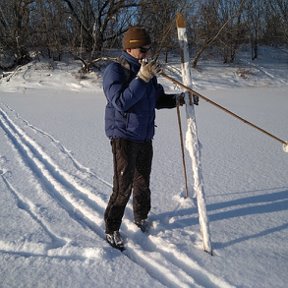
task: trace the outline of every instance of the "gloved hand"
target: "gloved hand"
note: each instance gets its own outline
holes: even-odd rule
[[[147,83],[155,76],[161,72],[162,70],[160,64],[153,60],[149,62],[143,61],[142,59],[140,69],[137,75],[140,78]]]
[[[181,93],[176,95],[176,100],[178,105],[183,106],[185,103],[185,93],[183,92]],[[199,97],[195,95],[191,95],[193,96],[193,101],[194,105],[199,105]],[[188,92],[191,94],[193,93]]]
[[[177,105],[183,106],[185,103],[185,93],[183,92],[181,93],[176,95],[176,101]]]
[[[199,105],[199,97],[195,95],[193,95],[193,101],[194,105]]]

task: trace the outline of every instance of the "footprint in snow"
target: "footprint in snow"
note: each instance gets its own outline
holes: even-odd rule
[[[3,164],[7,162],[7,158],[4,156],[0,156],[0,164]]]

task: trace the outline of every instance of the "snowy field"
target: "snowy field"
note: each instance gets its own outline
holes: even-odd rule
[[[90,288],[101,287],[198,287],[213,288],[220,287],[283,288],[288,286],[288,154],[283,152],[282,144],[239,121],[203,100],[195,107],[201,151],[201,161],[214,257],[202,251],[197,212],[192,189],[191,159],[186,155],[191,198],[183,200],[184,185],[180,145],[176,110],[162,110],[157,112],[153,167],[151,178],[152,206],[150,217],[152,225],[149,235],[141,233],[133,224],[131,202],[127,208],[121,232],[125,238],[127,250],[122,253],[110,247],[104,240],[103,213],[111,191],[112,179],[112,159],[109,142],[104,133],[104,116],[105,98],[103,94],[101,74],[91,74],[85,79],[77,78],[77,64],[55,63],[54,67],[43,61],[29,64],[21,68],[10,78],[6,77],[0,80],[0,271],[0,288],[57,287]],[[287,117],[288,113],[288,51],[266,47],[260,50],[260,58],[252,63],[249,59],[249,50],[242,54],[237,66],[225,66],[214,61],[202,60],[198,70],[193,70],[194,89],[285,141],[288,137]],[[167,67],[166,72],[180,80],[179,60],[175,59]],[[159,78],[166,91],[173,93],[180,90],[166,80]],[[185,109],[181,108],[183,129],[185,133]]]

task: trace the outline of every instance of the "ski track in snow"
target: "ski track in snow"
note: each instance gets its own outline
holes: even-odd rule
[[[99,237],[104,238],[103,212],[106,206],[105,196],[100,193],[96,194],[89,189],[87,185],[80,184],[76,177],[67,172],[50,157],[37,142],[26,133],[24,129],[30,129],[34,132],[46,137],[57,146],[60,152],[68,157],[77,171],[87,177],[94,177],[100,184],[108,185],[111,189],[111,184],[99,177],[92,171],[77,161],[69,150],[50,134],[32,125],[11,108],[1,102],[0,109],[0,126],[4,131],[21,158],[26,164],[38,181],[42,183],[48,193],[61,207],[67,211],[71,218],[92,231]],[[129,239],[126,244],[127,249],[122,253],[135,263],[147,271],[147,273],[157,281],[169,287],[234,287],[225,281],[217,277],[202,267],[193,259],[193,255],[187,255],[177,249],[175,245],[157,234],[145,235],[130,221],[124,220],[122,226],[122,230],[125,238]],[[51,244],[47,244],[26,242],[22,244],[0,241],[0,252],[15,254],[27,257],[46,257],[83,260],[91,258],[99,258],[104,250],[100,248],[91,248],[71,247],[70,239],[66,239],[53,232],[53,226],[42,217],[34,203],[22,195],[13,185],[6,176],[8,172],[0,166],[0,176],[15,199],[18,207],[26,212],[32,219],[38,223],[51,239]],[[0,164],[5,161],[5,154],[0,157]],[[131,214],[133,209],[129,205],[127,208]],[[165,226],[160,226],[161,230],[165,230]],[[109,246],[103,240],[103,245]],[[16,118],[13,122],[12,115]]]
[[[269,72],[268,72],[266,68],[258,64],[254,63],[250,62],[252,61],[243,60],[245,59],[240,59],[240,61],[251,66],[252,67],[256,69],[265,75],[269,78],[273,80],[280,77],[278,77],[276,76]],[[287,82],[286,81],[282,79],[278,79],[279,82],[285,85],[287,85]]]

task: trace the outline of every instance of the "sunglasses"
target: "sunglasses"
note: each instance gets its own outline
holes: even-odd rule
[[[139,47],[139,51],[142,53],[146,53],[152,48],[150,47],[147,48],[143,47]]]

